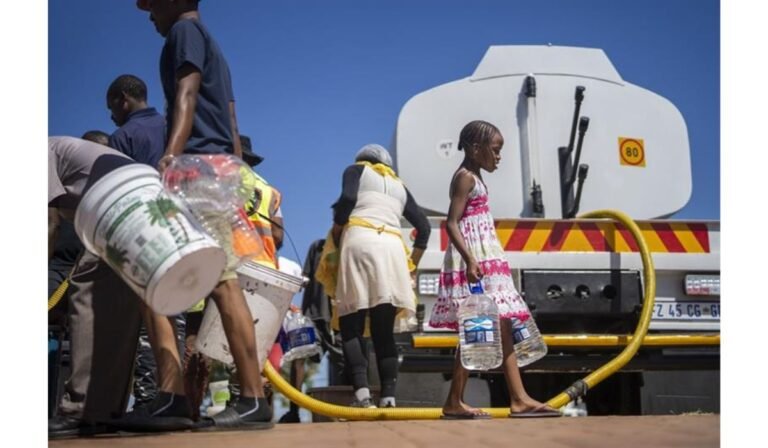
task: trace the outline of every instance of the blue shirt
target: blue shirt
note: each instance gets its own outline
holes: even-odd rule
[[[183,19],[176,22],[169,31],[160,59],[160,74],[167,105],[168,130],[172,129],[172,122],[175,108],[177,72],[186,64],[190,64],[201,72],[201,84],[198,92],[191,133],[186,145],[184,152],[201,154],[220,153],[234,153],[229,104],[234,99],[229,68],[219,47],[202,23],[195,19]]]
[[[165,120],[154,108],[150,107],[129,114],[126,123],[114,132],[109,138],[109,146],[123,153],[138,162],[146,164],[156,168],[160,159],[163,155],[165,150]]]

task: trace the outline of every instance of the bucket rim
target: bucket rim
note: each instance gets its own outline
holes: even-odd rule
[[[241,275],[257,280],[262,281],[276,287],[281,287],[278,280],[288,283],[296,288],[294,294],[300,291],[304,286],[306,276],[297,277],[286,273],[257,263],[253,261],[247,261],[237,268],[236,272]]]

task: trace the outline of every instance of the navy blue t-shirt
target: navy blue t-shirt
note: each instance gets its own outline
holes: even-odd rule
[[[229,68],[219,47],[202,23],[194,19],[183,19],[174,24],[167,35],[166,42],[161,54],[160,65],[161,79],[167,103],[168,130],[173,129],[172,125],[176,96],[176,78],[178,70],[185,64],[191,64],[201,72],[201,84],[199,89],[191,134],[185,148],[185,153],[233,153],[233,142],[229,109],[229,102],[234,100]]]
[[[114,132],[109,138],[109,146],[125,154],[138,162],[156,167],[165,150],[165,118],[154,109],[150,107],[132,113],[128,115],[126,123]]]

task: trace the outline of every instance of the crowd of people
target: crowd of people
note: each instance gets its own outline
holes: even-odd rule
[[[198,412],[208,377],[208,360],[194,348],[206,301],[178,316],[161,316],[144,303],[102,259],[82,247],[72,229],[72,217],[84,195],[95,181],[124,165],[141,163],[163,172],[175,157],[185,154],[230,154],[255,168],[263,159],[252,151],[250,138],[240,135],[235,110],[235,96],[229,66],[219,47],[200,19],[197,0],[137,0],[138,9],[146,11],[165,42],[160,58],[160,78],[166,102],[165,117],[147,103],[147,85],[131,74],[119,75],[106,90],[106,105],[117,128],[112,134],[92,130],[79,137],[49,137],[49,261],[49,295],[66,280],[68,293],[52,315],[67,325],[71,341],[71,372],[54,416],[49,421],[49,437],[99,433],[109,427],[134,431],[261,429],[272,427],[273,412],[265,393],[252,317],[234,271],[239,261],[229,250],[226,269],[209,297],[219,310],[235,368],[238,394],[220,413],[202,419]],[[331,237],[314,245],[307,264],[313,272],[326,244],[339,248],[334,283],[324,291],[335,298],[345,367],[354,392],[354,407],[395,407],[398,359],[394,336],[395,320],[412,316],[417,308],[412,276],[426,248],[431,230],[426,216],[394,170],[391,155],[380,145],[370,144],[359,150],[352,165],[344,171],[340,196],[334,204]],[[482,282],[499,307],[502,322],[524,310],[494,232],[481,170],[492,172],[498,165],[504,137],[491,123],[473,122],[462,130],[459,146],[466,158],[450,183],[449,246],[440,280],[440,296],[430,324],[457,329],[456,308],[469,294],[468,283]],[[276,270],[284,232],[280,192],[254,171],[250,187],[254,195],[244,207],[263,241],[264,251],[254,260]],[[525,394],[506,322],[502,324],[505,375],[510,389],[511,413],[553,411]],[[446,418],[482,418],[488,415],[461,400],[467,375],[457,356],[452,387],[443,409]],[[369,386],[366,332],[373,341],[381,385],[381,399],[374,403]],[[328,301],[315,299],[303,312],[331,321]],[[401,217],[417,229],[414,244],[409,249],[401,237]],[[304,361],[292,363],[292,380],[300,382]],[[312,294],[323,296],[321,287],[313,278]],[[322,338],[334,345],[334,337],[320,328]],[[283,421],[298,421],[295,407]],[[131,395],[136,399],[131,411],[126,413]]]

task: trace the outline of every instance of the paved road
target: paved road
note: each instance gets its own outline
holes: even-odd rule
[[[335,448],[356,447],[361,448],[470,447],[517,447],[620,448],[643,447],[653,448],[694,447],[699,448],[720,447],[720,415],[709,415],[598,417],[519,420],[501,419],[478,421],[401,421],[347,422],[277,425],[273,429],[264,431],[204,433],[177,433],[115,437],[98,437],[50,441],[49,448],[106,446],[110,448],[136,447],[141,448],[167,447],[212,448],[266,448],[270,447],[291,448]]]

